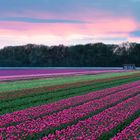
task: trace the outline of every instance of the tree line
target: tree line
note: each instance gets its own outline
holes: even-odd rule
[[[140,44],[136,43],[131,43],[129,47],[116,45],[110,45],[101,43],[98,43],[94,44],[79,45],[69,46],[63,46],[65,45],[54,46],[48,47],[50,46],[41,45],[29,44],[21,46],[12,46],[6,47],[0,50],[0,67],[114,67],[121,66],[124,64],[135,64],[136,66],[140,66]]]

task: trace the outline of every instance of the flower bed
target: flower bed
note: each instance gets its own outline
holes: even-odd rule
[[[120,94],[124,92],[120,90],[123,90],[128,89],[128,91],[135,89],[137,88],[134,88],[133,88],[129,90],[129,88],[140,85],[140,81],[136,81],[138,82],[135,82],[123,85],[116,87],[111,88],[89,93],[89,94],[74,97],[63,100],[50,104],[34,107],[19,111],[14,112],[10,114],[1,115],[0,118],[0,127],[1,127],[10,123],[15,123],[28,120],[41,116],[45,114],[48,115],[54,112],[62,110],[69,107],[75,106],[79,104],[83,104],[85,102],[91,101],[96,99],[99,98],[104,97],[110,94],[112,94],[116,92],[121,91]],[[138,90],[139,88],[137,86]],[[129,97],[129,94],[128,95]]]
[[[91,113],[93,113],[92,115],[99,110],[104,108],[104,109],[108,108],[115,103],[116,103],[123,100],[124,99],[134,95],[138,92],[140,91],[140,86],[138,86],[133,88],[122,91],[116,93],[105,97],[98,100],[91,101],[81,105],[67,109],[64,110],[54,114],[41,117],[37,118],[38,119],[33,119],[26,121],[25,121],[14,126],[9,126],[2,128],[1,127],[2,134],[6,136],[7,139],[13,137],[18,139],[21,138],[34,135],[44,131],[51,131],[51,129],[53,129],[57,127],[61,127],[61,125],[67,125],[75,123],[82,118],[87,117],[89,117]],[[120,104],[119,105],[118,109],[117,114],[123,109],[124,112],[128,109],[132,110],[130,114],[131,114],[138,110],[139,108],[140,102],[138,102],[138,99],[140,99],[140,95],[137,96],[132,98]],[[77,135],[77,133],[79,134],[76,127],[76,128],[74,132],[76,133],[72,135]],[[102,119],[102,117],[108,117],[106,114],[102,114],[102,116],[100,119]],[[92,120],[91,123],[95,122],[94,121],[94,117],[90,117],[92,118],[88,120]],[[85,125],[89,123],[87,122],[89,121],[85,120]],[[124,117],[123,114],[119,114],[122,115],[121,119]],[[123,108],[123,107],[127,105],[127,108]],[[109,119],[111,120],[114,119],[113,117]],[[116,120],[116,123],[113,124],[116,124],[117,122],[119,120]],[[67,131],[65,135],[67,136]],[[110,113],[110,117],[112,116]],[[104,124],[104,120],[102,120],[103,122]],[[114,115],[114,112],[110,112],[113,113]],[[79,124],[79,123],[76,125],[77,126]],[[23,113],[26,114],[26,112]],[[80,130],[79,130],[80,132],[82,131]],[[99,134],[98,138],[100,136]],[[105,120],[108,121],[110,120]],[[106,126],[107,128],[107,123]],[[108,130],[110,129],[109,127]],[[132,109],[133,107],[133,111]]]
[[[114,140],[127,140],[125,139],[129,140],[133,139],[134,140],[140,140],[140,117],[138,118],[128,126],[120,133],[116,134],[118,135],[111,139]]]
[[[58,131],[57,130],[55,134],[49,134],[48,137],[45,137],[41,139],[44,140],[52,140],[65,139],[70,140],[71,138],[76,139],[81,139],[79,140],[86,139],[91,139],[93,140],[98,139],[105,133],[107,133],[119,125],[140,109],[140,104],[139,99],[140,101],[140,95],[138,95],[125,101],[100,113],[90,118],[83,121],[81,121],[75,125],[70,126],[65,129]]]

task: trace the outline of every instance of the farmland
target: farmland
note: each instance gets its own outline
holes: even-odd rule
[[[0,140],[72,140],[136,140],[140,140],[140,71],[109,70],[76,69],[20,69],[14,70],[9,69],[5,70],[0,70]]]

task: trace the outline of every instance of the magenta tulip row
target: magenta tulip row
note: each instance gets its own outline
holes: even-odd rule
[[[87,71],[96,73],[107,72],[120,72],[125,70],[100,70],[84,69],[0,69],[0,76],[5,76],[20,75],[25,75],[40,74],[50,74],[59,73],[63,73],[61,74],[65,73],[76,72],[74,73],[78,72],[76,73],[81,72],[85,72]]]
[[[140,91],[140,86],[138,86],[136,87],[122,91],[116,93],[111,95],[109,95],[101,99],[92,101],[89,102],[78,106],[67,109],[64,110],[54,114],[45,116],[40,118],[29,120],[18,124],[14,126],[10,126],[2,128],[1,129],[2,133],[6,136],[7,139],[12,137],[13,135],[15,138],[15,134],[17,139],[25,137],[29,135],[31,136],[36,133],[37,134],[41,132],[46,131],[52,129],[56,127],[61,127],[62,124],[68,125],[67,124],[75,122],[78,118],[78,120],[89,115],[90,114],[106,107],[110,106],[110,105],[122,100],[123,99]],[[140,99],[140,96],[136,97]],[[134,98],[136,101],[137,104],[137,100]]]
[[[52,77],[63,76],[79,75],[92,74],[92,75],[96,74],[109,73],[119,72],[123,72],[123,70],[95,70],[97,71],[93,70],[80,70],[82,71],[74,70],[76,71],[72,70],[66,71],[67,70],[63,71],[64,70],[60,71],[51,71],[53,72],[49,71],[46,71],[46,74],[45,71],[30,71],[28,72],[30,73],[26,72],[27,70],[26,69],[25,72],[22,72],[21,73],[22,74],[18,74],[18,70],[17,71],[16,69],[17,73],[16,72],[11,73],[11,76],[7,71],[7,76],[6,74],[4,75],[0,75],[0,81],[13,80],[27,79],[34,78]],[[19,71],[20,72],[20,69]]]
[[[22,80],[30,79],[41,78],[50,78],[64,76],[71,76],[75,75],[79,76],[77,75],[87,74],[84,72],[77,72],[79,73],[75,72],[72,72],[68,73],[57,73],[43,74],[36,74],[24,75],[20,75],[6,76],[0,76],[0,81],[7,81]],[[90,74],[96,74],[94,72]],[[88,75],[90,72],[87,72]]]
[[[111,139],[114,140],[132,140],[130,139],[136,140],[140,140],[140,117],[138,118],[127,127],[120,133],[116,134],[118,135]]]
[[[61,139],[66,140],[74,140],[76,139],[81,140],[85,139],[84,140],[92,139],[93,140],[97,139],[103,135],[101,134],[107,133],[116,127],[122,122],[123,122],[140,109],[140,104],[139,99],[140,101],[140,95],[138,95],[125,101],[100,113],[90,118],[83,121],[81,121],[75,125],[70,126],[65,129],[59,130],[61,131],[56,131],[55,134],[50,134],[46,137],[42,138],[42,140],[57,140]]]
[[[78,104],[82,104],[89,101],[93,101],[97,98],[102,97],[104,97],[112,93],[114,93],[123,90],[128,89],[132,87],[136,87],[136,86],[140,85],[140,81],[136,81],[138,82],[135,82],[123,85],[116,87],[111,88],[98,91],[94,92],[84,95],[73,97],[68,99],[62,100],[58,102],[53,103],[30,108],[23,110],[17,111],[9,114],[1,115],[0,118],[0,127],[4,127],[4,126],[9,124],[10,123],[14,123],[23,122],[29,120],[33,118],[36,118],[43,115],[48,115],[54,112],[56,112],[64,109],[67,108],[78,105]]]

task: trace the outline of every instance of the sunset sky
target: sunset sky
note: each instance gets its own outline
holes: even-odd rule
[[[0,0],[0,47],[11,45],[19,45],[31,43],[50,45],[54,45],[63,44],[67,45],[80,44],[100,42],[109,43],[118,43],[127,41],[134,42],[140,42],[140,0]]]

